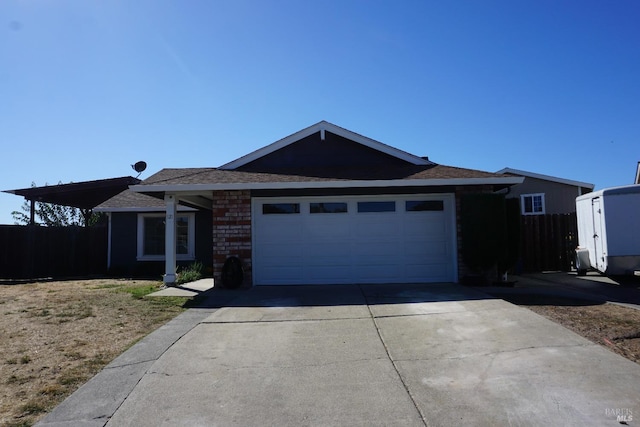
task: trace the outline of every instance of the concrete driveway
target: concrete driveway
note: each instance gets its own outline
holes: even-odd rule
[[[347,425],[351,426],[554,425],[617,425],[623,420],[633,425],[640,416],[640,366],[584,339],[566,329],[527,310],[469,288],[448,284],[440,285],[403,285],[260,287],[242,291],[211,291],[205,308],[191,309],[161,328],[127,351],[48,415],[39,426],[251,426]]]

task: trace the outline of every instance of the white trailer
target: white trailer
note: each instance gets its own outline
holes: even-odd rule
[[[604,189],[583,195],[576,198],[576,205],[578,232],[578,246],[576,250],[576,268],[579,275],[585,274],[588,269],[593,268],[607,275],[618,275],[637,274],[640,270],[640,185],[624,186]]]

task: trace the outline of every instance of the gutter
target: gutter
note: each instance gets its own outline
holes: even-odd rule
[[[301,189],[324,188],[353,188],[378,187],[447,186],[488,185],[515,185],[523,182],[525,177],[517,176],[511,177],[479,178],[428,179],[404,180],[357,180],[323,181],[277,182],[249,182],[227,183],[187,184],[143,184],[133,185],[129,187],[131,191],[148,193],[155,192],[163,192],[176,193],[191,192],[195,193],[218,190],[248,190],[271,189]]]

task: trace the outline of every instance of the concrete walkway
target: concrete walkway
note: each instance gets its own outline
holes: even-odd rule
[[[351,426],[554,425],[598,426],[618,424],[620,416],[632,417],[631,426],[640,414],[640,366],[615,354],[530,311],[470,288],[448,285],[404,285],[260,287],[242,291],[211,290],[203,308],[189,310],[132,347],[50,413],[39,426],[252,426],[347,425]]]
[[[568,299],[575,299],[602,303],[607,302],[640,310],[640,278],[631,276],[618,278],[607,277],[596,272],[590,272],[584,276],[578,276],[573,272],[545,272],[510,277],[516,282],[514,287],[483,287],[482,290],[496,296],[517,293],[555,296]]]
[[[155,297],[171,297],[175,296],[180,297],[193,297],[203,293],[212,289],[214,285],[214,281],[213,278],[206,278],[191,282],[177,286],[167,287],[151,294],[148,296]]]

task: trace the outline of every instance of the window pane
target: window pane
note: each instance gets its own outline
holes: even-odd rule
[[[387,202],[358,202],[358,213],[369,212],[395,212],[395,202],[391,201]]]
[[[165,255],[165,217],[144,217],[144,224],[143,255]],[[189,254],[189,217],[186,216],[176,217],[176,254]]]
[[[406,211],[444,211],[444,205],[442,200],[428,200],[426,201],[406,201]]]
[[[310,203],[310,213],[347,213],[347,203]]]
[[[146,255],[164,255],[165,235],[165,222],[163,217],[146,217],[144,220],[144,231],[143,254]]]
[[[534,196],[532,197],[533,201],[533,212],[539,213],[537,212],[542,212],[542,197],[540,196]]]
[[[189,254],[189,245],[188,238],[189,234],[188,217],[177,217],[176,224],[176,254]]]
[[[300,205],[297,203],[278,203],[274,204],[262,204],[262,210],[263,214],[298,214],[300,211]]]
[[[523,198],[524,202],[524,212],[527,213],[531,213],[533,212],[533,208],[532,204],[533,204],[531,196],[527,196]]]

